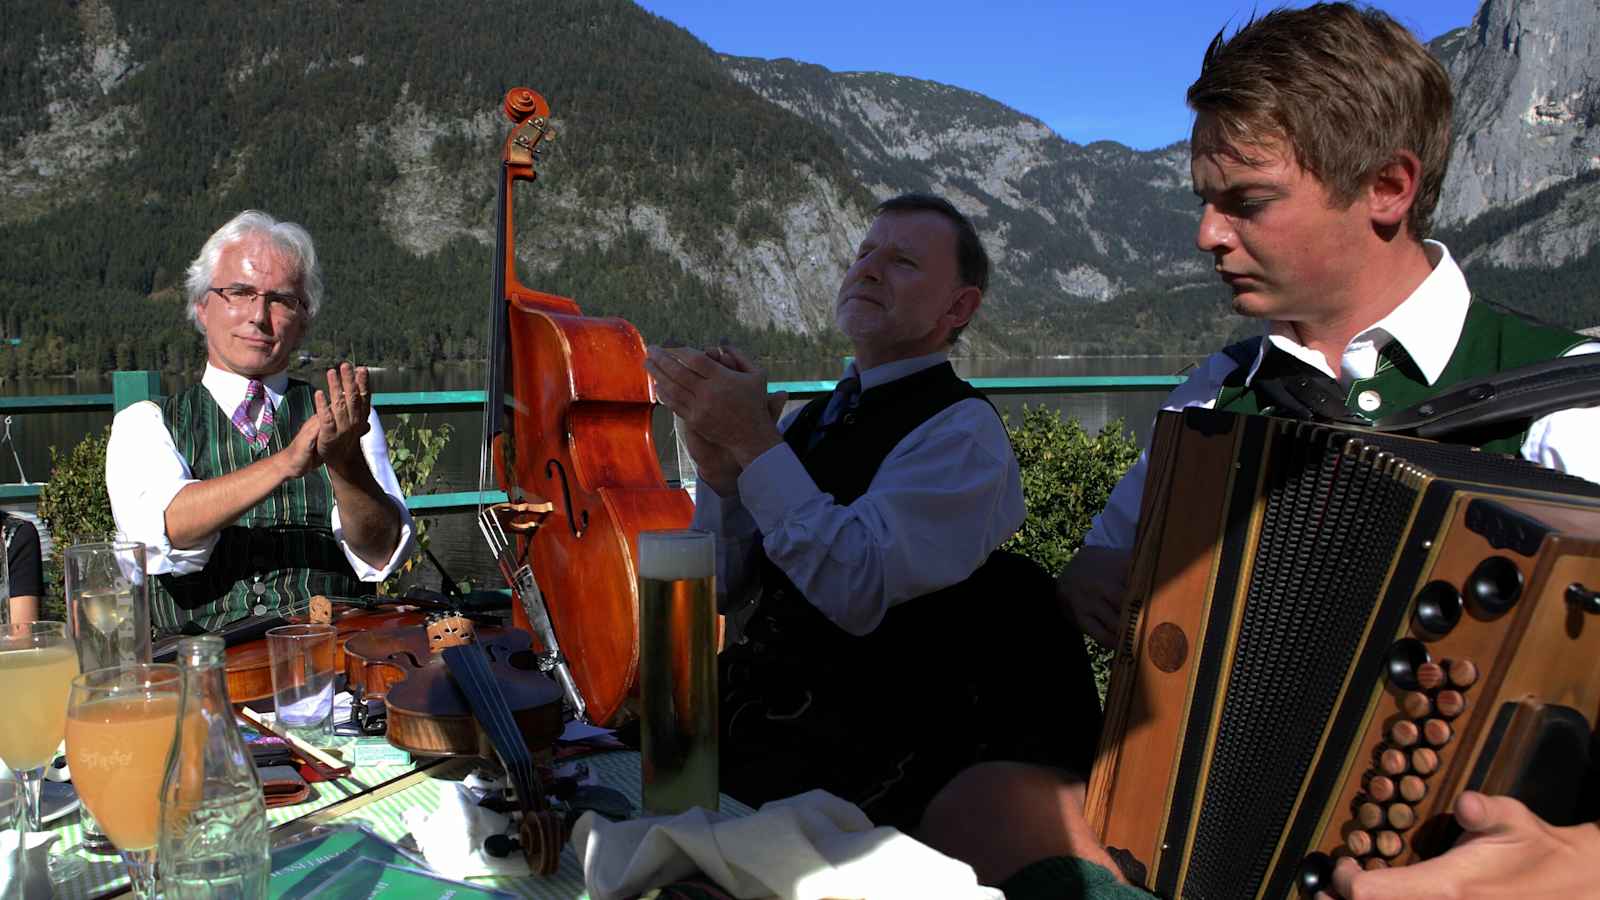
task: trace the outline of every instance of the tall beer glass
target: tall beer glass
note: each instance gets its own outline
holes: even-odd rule
[[[639,533],[640,657],[642,804],[645,815],[672,815],[697,806],[713,811],[718,808],[718,697],[716,656],[715,541],[710,532],[686,530]]]

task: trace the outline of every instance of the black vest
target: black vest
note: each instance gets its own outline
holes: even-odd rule
[[[953,586],[891,606],[877,628],[862,637],[845,632],[814,607],[776,565],[762,559],[762,598],[745,632],[746,644],[725,655],[731,663],[750,662],[760,689],[808,690],[828,712],[861,735],[878,735],[884,743],[913,747],[931,741],[969,748],[978,758],[1026,758],[1087,769],[1098,733],[1099,707],[1080,634],[1063,616],[1054,598],[1053,580],[1028,558],[997,550],[971,576]],[[806,449],[829,398],[815,398],[793,421],[784,436],[820,489],[844,506],[863,496],[885,459],[911,432],[948,407],[969,398],[987,399],[945,363],[863,392],[856,408],[829,427],[814,447]],[[1017,743],[1001,754],[994,740],[995,722],[1007,722]],[[743,694],[749,688],[725,681],[732,690]]]

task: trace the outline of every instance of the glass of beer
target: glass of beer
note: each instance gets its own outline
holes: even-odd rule
[[[81,801],[93,812],[100,827],[122,853],[136,897],[155,897],[156,853],[159,831],[159,799],[169,753],[176,735],[181,679],[177,666],[141,664],[95,670],[72,678],[66,725],[67,757]]]
[[[718,808],[718,697],[716,655],[715,540],[711,532],[684,530],[639,533],[641,749],[642,806],[645,815],[673,815],[697,806],[710,810]]]
[[[0,757],[23,784],[27,795],[25,810],[28,831],[44,831],[41,819],[41,781],[63,738],[71,682],[78,673],[77,657],[63,622],[36,622],[0,626],[0,723]],[[52,851],[49,861],[51,881],[58,883],[73,879],[84,870],[84,859],[74,854]]]

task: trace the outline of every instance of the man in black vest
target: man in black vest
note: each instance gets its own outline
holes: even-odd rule
[[[207,341],[208,364],[200,382],[164,401],[136,403],[116,414],[107,451],[107,485],[119,532],[148,546],[152,623],[160,633],[216,629],[244,616],[284,615],[304,610],[312,594],[361,594],[361,583],[380,581],[403,559],[412,523],[388,460],[382,429],[371,409],[367,371],[347,363],[326,372],[326,392],[286,374],[322,302],[323,282],[313,243],[304,228],[252,210],[241,213],[211,236],[186,272],[187,312]]]
[[[767,396],[765,375],[734,350],[650,349],[646,364],[662,402],[684,419],[686,443],[701,473],[695,525],[715,531],[720,541],[718,595],[736,637],[720,659],[722,790],[753,804],[821,787],[861,806],[875,823],[911,826],[940,783],[1026,725],[1012,722],[999,683],[1007,679],[989,657],[1031,658],[1023,644],[1052,633],[1048,578],[1024,559],[994,552],[1025,519],[1018,467],[999,414],[948,364],[947,349],[981,306],[989,260],[970,221],[944,199],[910,194],[883,202],[837,292],[836,324],[852,341],[856,357],[831,397],[819,398],[780,423]],[[1053,678],[1082,676],[1077,702],[1090,713],[1072,726],[1086,757],[1099,722],[1084,659],[1048,650]],[[1021,677],[1005,686],[1015,698],[1032,689]]]
[[[1282,415],[1269,388],[1274,378],[1327,379],[1352,413],[1375,420],[1464,380],[1598,347],[1575,334],[1528,323],[1474,299],[1444,245],[1425,240],[1450,153],[1451,92],[1444,68],[1407,31],[1381,12],[1340,3],[1274,11],[1211,45],[1187,100],[1196,113],[1191,146],[1193,183],[1202,205],[1196,242],[1232,291],[1235,311],[1266,321],[1266,334],[1211,356],[1167,401],[1168,408],[1198,406]],[[1148,896],[1129,888],[1083,818],[1083,774],[993,763],[965,772],[931,804],[922,839],[974,865],[982,881],[1001,885],[1009,898]],[[1341,863],[1335,884],[1347,897],[1462,896],[1469,885],[1486,896],[1560,896],[1551,884],[1586,885],[1589,872],[1569,863],[1600,851],[1600,832],[1592,826],[1552,829],[1515,800],[1472,795],[1457,802],[1458,820],[1476,839],[1437,860],[1391,872],[1365,872],[1350,859]],[[1123,592],[1145,474],[1143,457],[1118,486],[1082,549],[1060,578],[1061,597],[1087,633],[1110,645],[1121,628]],[[1600,409],[1570,409],[1479,436],[1475,443],[1594,479],[1600,476]]]

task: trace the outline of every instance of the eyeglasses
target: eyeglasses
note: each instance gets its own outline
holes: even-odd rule
[[[251,287],[236,285],[222,288],[212,286],[209,291],[220,295],[231,310],[242,311],[252,306],[258,297],[265,297],[270,312],[286,317],[297,316],[305,312],[305,300],[297,295],[275,292],[261,292]]]

